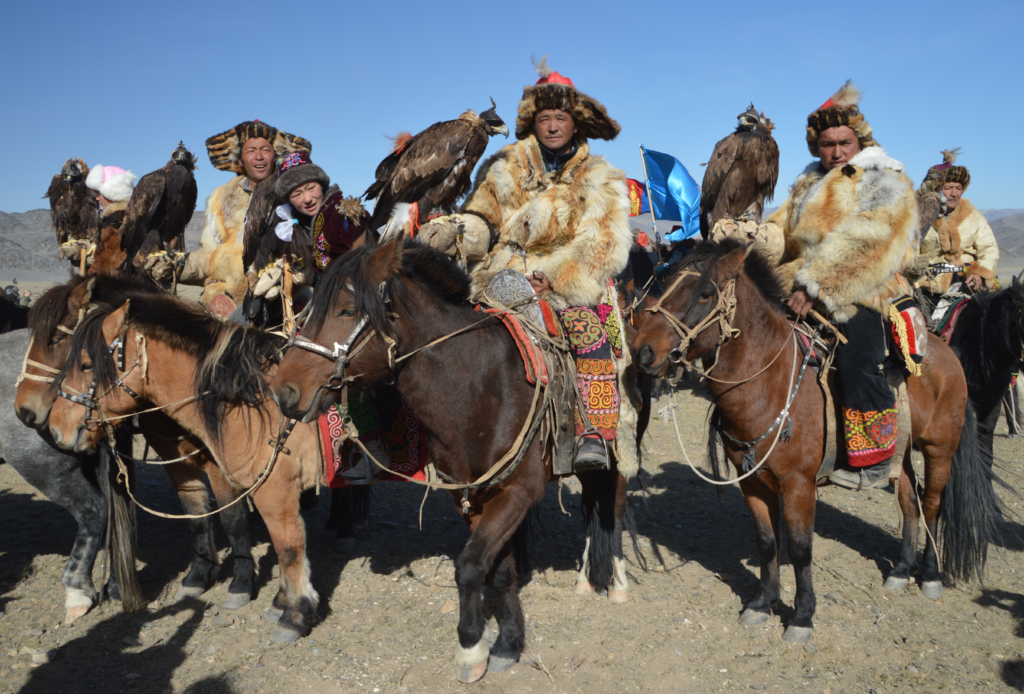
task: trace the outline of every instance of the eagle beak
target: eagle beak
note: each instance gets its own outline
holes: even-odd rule
[[[506,139],[509,137],[509,131],[506,125],[502,124],[501,126],[495,129],[495,133],[502,133]]]

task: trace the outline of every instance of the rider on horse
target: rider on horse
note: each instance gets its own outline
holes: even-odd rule
[[[90,169],[85,185],[96,192],[100,218],[99,234],[93,259],[101,261],[92,271],[104,270],[111,271],[123,260],[123,255],[120,251],[120,232],[128,202],[134,190],[135,174],[119,167],[96,165]],[[114,260],[109,259],[111,255],[115,256]]]
[[[576,89],[571,80],[548,69],[544,60],[538,65],[539,81],[525,88],[516,119],[516,143],[507,146],[481,166],[479,178],[461,213],[426,224],[420,232],[434,247],[445,248],[456,226],[464,233],[464,247],[476,246],[481,238],[491,246],[486,259],[471,268],[474,296],[479,297],[496,273],[511,268],[525,275],[541,298],[558,312],[575,354],[579,389],[590,425],[587,429],[577,411],[576,434],[596,430],[609,442],[616,440],[621,408],[632,408],[628,397],[621,403],[613,354],[622,355],[622,339],[619,318],[609,293],[609,281],[626,267],[633,238],[628,222],[630,205],[624,173],[590,152],[589,139],[613,140],[621,129],[600,103]],[[582,440],[575,463],[581,466],[597,466],[606,463],[605,445],[594,434]]]
[[[918,209],[913,189],[901,163],[888,157],[874,139],[869,124],[859,110],[859,91],[849,82],[808,117],[807,140],[811,154],[818,158],[795,181],[789,198],[770,219],[782,228],[786,242],[781,272],[794,288],[788,306],[802,318],[815,306],[831,315],[831,321],[844,326],[848,343],[839,345],[835,355],[836,380],[840,384],[848,468],[838,468],[830,478],[833,483],[855,489],[886,485],[889,476],[890,460],[896,452],[897,416],[895,400],[881,367],[887,356],[888,320],[893,303],[906,303],[904,281],[896,275],[912,258],[917,242]],[[910,345],[921,353],[921,344]]]
[[[984,216],[966,199],[962,197],[970,182],[970,175],[966,167],[955,165],[957,150],[942,151],[944,162],[930,168],[918,192],[920,195],[939,190],[945,199],[945,212],[938,217],[921,240],[920,251],[927,261],[929,267],[939,269],[942,265],[965,266],[963,285],[974,291],[993,288],[999,256],[999,252],[994,235]],[[953,272],[939,272],[932,276],[925,276],[916,284],[933,300],[951,290],[958,290],[962,283],[958,280],[954,281]]]

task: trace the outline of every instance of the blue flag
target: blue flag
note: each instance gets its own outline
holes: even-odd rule
[[[683,228],[665,237],[670,241],[680,241],[700,234],[699,215],[701,192],[699,187],[682,163],[670,155],[649,150],[640,145],[645,162],[655,219],[680,220]]]

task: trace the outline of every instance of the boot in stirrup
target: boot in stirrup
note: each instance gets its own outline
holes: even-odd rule
[[[358,462],[341,473],[343,479],[348,485],[370,484],[374,482],[376,478],[388,474],[377,465],[369,461],[357,446],[352,452],[352,456],[360,455]],[[371,456],[385,468],[390,468],[391,462],[388,451],[382,439],[378,438],[372,441],[364,442],[366,448]]]

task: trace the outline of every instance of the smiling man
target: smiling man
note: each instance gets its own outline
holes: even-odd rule
[[[242,264],[242,243],[241,232],[254,186],[275,173],[278,158],[295,151],[311,152],[309,141],[282,131],[257,120],[244,122],[229,130],[208,139],[206,145],[211,162],[215,168],[237,174],[233,179],[213,191],[206,203],[206,222],[201,241],[201,250],[188,254],[180,281],[186,284],[206,284],[201,301],[217,313],[227,316],[245,296],[247,283]]]

